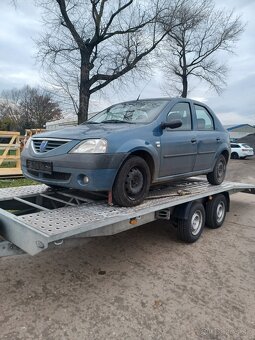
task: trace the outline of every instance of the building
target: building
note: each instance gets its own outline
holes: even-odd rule
[[[47,131],[50,130],[48,131],[63,129],[63,128],[77,126],[78,124],[78,119],[77,115],[73,115],[66,118],[63,118],[58,120],[47,122],[46,123],[45,127]],[[97,112],[92,112],[94,113],[89,113],[88,118],[90,118],[94,116]]]
[[[241,124],[239,125],[231,126],[227,126],[225,127],[229,133],[230,134],[230,138],[233,140],[245,137],[246,136],[251,134],[255,134],[255,126],[254,126],[247,124]]]
[[[77,114],[76,116],[72,116],[67,118],[63,118],[58,120],[47,122],[46,123],[46,130],[57,130],[62,129],[68,127],[76,126],[78,123],[78,119]]]

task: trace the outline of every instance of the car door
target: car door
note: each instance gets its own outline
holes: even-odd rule
[[[215,129],[215,125],[213,117],[207,109],[203,105],[194,104],[195,118],[195,127],[197,131],[197,155],[195,164],[194,171],[206,170],[211,168],[215,159],[215,155],[217,151],[219,145],[220,139],[220,133]]]
[[[166,116],[166,123],[179,118],[182,122],[182,126],[174,129],[166,128],[163,131],[161,138],[161,158],[159,176],[164,177],[187,173],[191,172],[193,169],[197,152],[196,134],[193,130],[192,118],[190,104],[191,103],[183,101],[175,104],[174,106]]]

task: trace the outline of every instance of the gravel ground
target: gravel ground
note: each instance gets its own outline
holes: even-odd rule
[[[26,255],[0,259],[0,320],[1,328],[0,339],[12,340],[67,339],[75,340],[84,339],[156,339],[214,339],[225,340],[255,339],[255,266],[255,195],[235,194],[232,198],[231,211],[228,215],[223,227],[217,230],[206,229],[198,242],[189,246],[177,240],[174,230],[166,223],[152,223],[114,236],[84,240],[74,240],[67,242],[66,247],[50,250],[33,257]],[[250,182],[255,183],[255,158],[243,161],[231,159],[227,176],[228,180]]]

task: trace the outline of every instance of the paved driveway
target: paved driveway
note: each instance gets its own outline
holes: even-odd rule
[[[86,240],[74,240],[67,243],[65,248],[59,248],[41,253],[34,257],[27,255],[0,259],[0,339],[12,340],[67,339],[77,340],[82,339],[156,339],[216,339],[223,340],[255,339],[255,208],[255,195],[235,194],[232,198],[231,211],[228,215],[223,227],[217,230],[206,229],[199,241],[189,246],[178,241],[174,232],[167,223],[152,223],[115,236]],[[255,160],[235,161],[230,162],[228,178],[232,180],[247,176],[254,182]]]

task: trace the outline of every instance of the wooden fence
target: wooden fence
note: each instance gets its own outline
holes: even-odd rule
[[[0,131],[0,176],[22,175],[21,165],[20,152],[21,149],[20,144],[20,133],[18,132],[4,131]]]

